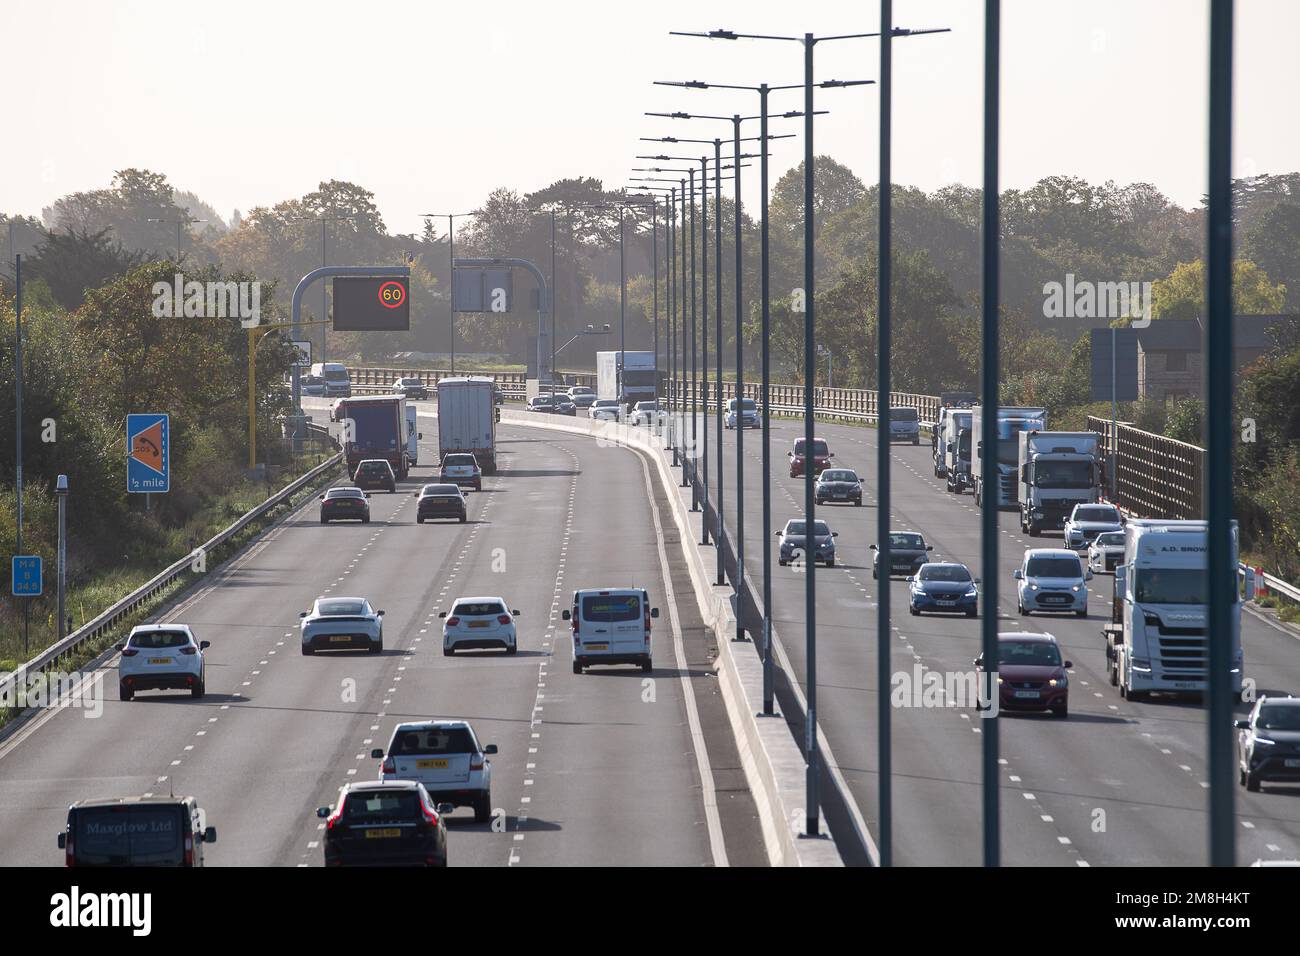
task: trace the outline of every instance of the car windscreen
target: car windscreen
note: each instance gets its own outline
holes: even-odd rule
[[[971,582],[971,575],[965,567],[956,565],[928,565],[921,568],[918,575],[920,580],[925,581],[951,582],[962,583]]]
[[[1119,523],[1119,515],[1115,509],[1104,507],[1080,507],[1075,509],[1072,520],[1087,522],[1102,522]]]
[[[1096,539],[1097,544],[1103,546],[1122,546],[1124,543],[1124,534],[1121,532],[1109,532],[1098,535]]]
[[[360,463],[359,470],[367,474],[381,474],[386,475],[391,472],[391,467],[387,461],[369,461]]]
[[[346,795],[343,818],[350,824],[361,824],[397,820],[408,820],[421,815],[418,792],[414,789],[354,791]]]
[[[363,615],[367,614],[364,602],[343,600],[324,600],[317,603],[317,614],[325,616],[352,616]]]
[[[363,498],[364,494],[360,489],[352,488],[335,488],[329,490],[326,494],[326,499],[351,498]]]
[[[326,381],[335,382],[349,382],[349,375],[347,371],[343,369],[326,369],[323,373],[323,377]]]
[[[899,533],[890,535],[890,549],[905,550],[924,550],[925,548],[923,537],[919,534]]]
[[[458,603],[452,608],[451,616],[483,616],[498,615],[508,613],[501,602],[491,601],[493,602],[464,602]]]
[[[1044,641],[1000,641],[998,647],[999,665],[1028,665],[1057,667],[1061,665],[1061,658],[1057,645]]]
[[[899,421],[914,422],[919,420],[918,417],[917,409],[912,407],[907,407],[903,408],[891,408],[889,413],[891,421]]]
[[[1082,576],[1081,563],[1076,557],[1031,557],[1027,563],[1026,576],[1033,578],[1078,578]]]
[[[792,536],[801,536],[805,535],[806,522],[801,521],[791,521],[786,528],[786,534]],[[825,536],[831,534],[828,525],[822,521],[814,521],[813,528],[813,532],[815,536]]]
[[[423,384],[419,379],[413,378],[404,378],[406,379],[401,379],[399,384],[403,386],[419,386]]]
[[[443,459],[443,467],[454,466],[473,466],[477,463],[473,455],[467,454],[449,454]]]
[[[825,456],[828,452],[828,444],[823,440],[814,440],[813,445],[813,454],[816,456]],[[795,442],[794,453],[802,455],[805,451],[805,439],[800,439]]]
[[[581,607],[582,620],[594,623],[607,623],[633,621],[641,617],[641,598],[637,595],[587,595],[582,598]]]
[[[73,828],[74,852],[78,865],[116,865],[159,866],[183,864],[183,838],[188,826],[188,811],[181,805],[151,805],[147,804],[76,808]]]
[[[408,729],[398,731],[393,740],[389,751],[390,755],[429,754],[453,754],[476,753],[476,747],[470,731],[464,727],[430,728]]]
[[[129,642],[129,646],[134,648],[151,649],[177,648],[188,646],[190,642],[189,636],[183,631],[173,630],[171,631],[159,631],[143,632],[132,636]]]
[[[1267,703],[1261,706],[1255,725],[1257,730],[1288,731],[1300,731],[1300,706],[1284,704],[1269,705]]]
[[[1140,603],[1163,604],[1204,604],[1208,602],[1208,577],[1205,569],[1176,569],[1142,568],[1137,571],[1134,584],[1136,601]]]
[[[822,473],[821,477],[821,481],[826,482],[842,482],[857,483],[858,479],[857,474],[850,470],[827,470]]]
[[[1034,484],[1039,487],[1054,488],[1091,488],[1095,469],[1089,461],[1040,461],[1034,464]],[[1076,520],[1108,520],[1104,518],[1080,518],[1076,516]],[[1095,511],[1099,509],[1079,509],[1083,511]]]
[[[422,496],[443,497],[449,496],[460,497],[460,492],[458,486],[445,484],[437,484],[433,485],[426,485],[421,492]]]

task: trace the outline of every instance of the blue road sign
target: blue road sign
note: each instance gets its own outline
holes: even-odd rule
[[[43,570],[41,557],[33,555],[12,556],[11,573],[11,593],[15,596],[40,596],[42,592],[42,580]]]
[[[169,416],[165,414],[128,414],[126,431],[127,441],[127,490],[131,493],[165,493],[169,491],[170,480],[169,467]]]

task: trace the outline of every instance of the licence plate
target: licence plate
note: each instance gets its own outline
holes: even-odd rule
[[[941,599],[936,602],[939,606],[950,607],[955,606],[956,602],[955,600],[947,600]]]
[[[1037,699],[1041,696],[1039,691],[1033,690],[1018,690],[1014,692],[1014,697],[1021,699]]]
[[[1284,766],[1288,768],[1300,768],[1300,759],[1295,759],[1289,758],[1284,761]]]
[[[608,650],[608,643],[596,643],[584,645],[584,650],[597,651],[601,651]]]
[[[348,635],[334,635],[330,637],[330,641],[333,642],[343,643],[350,642],[352,638]]]
[[[449,765],[449,760],[443,757],[438,759],[427,759],[417,760],[416,765],[418,769],[447,769]]]
[[[484,628],[488,627],[490,622],[484,621],[470,621],[467,625],[471,628]]]
[[[172,663],[171,658],[150,658],[148,661],[149,664],[158,665],[164,665]]]
[[[397,838],[401,837],[401,830],[397,828],[384,828],[382,829],[374,829],[366,831],[366,839]]]
[[[1066,603],[1068,599],[1064,596],[1046,595],[1041,598],[1043,603],[1060,604]]]

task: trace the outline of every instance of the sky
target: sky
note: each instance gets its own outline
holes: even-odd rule
[[[422,213],[471,211],[497,186],[530,192],[563,177],[596,176],[612,189],[628,184],[638,154],[662,151],[639,136],[730,137],[731,122],[656,120],[645,111],[755,114],[757,93],[656,88],[655,80],[781,85],[803,82],[803,48],[797,42],[712,40],[670,36],[669,30],[830,35],[878,31],[878,5],[870,2],[670,0],[635,5],[599,0],[473,3],[407,2],[125,0],[6,2],[0,8],[6,99],[6,143],[0,147],[0,212],[34,215],[66,193],[108,186],[115,170],[135,166],[164,173],[178,190],[193,191],[224,216],[311,192],[323,179],[345,179],[370,189],[391,233],[419,232]],[[1151,182],[1182,206],[1197,205],[1206,188],[1207,1],[1203,0],[1003,0],[1001,187],[1026,187],[1046,175],[1073,175],[1095,182]],[[983,6],[978,0],[894,0],[896,27],[951,27],[950,33],[895,40],[893,180],[925,189],[981,182]],[[1234,175],[1299,171],[1300,1],[1237,0]],[[878,87],[819,91],[815,145],[872,184],[878,173]],[[880,53],[876,39],[849,39],[816,44],[816,79],[877,79]],[[772,123],[801,136],[772,144],[772,181],[803,158],[802,120]],[[773,110],[802,109],[802,91],[772,94]],[[757,204],[757,168],[742,178],[744,203]]]

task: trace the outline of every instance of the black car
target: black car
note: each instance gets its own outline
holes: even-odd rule
[[[816,503],[820,505],[829,502],[851,502],[856,506],[862,506],[862,481],[852,469],[840,468],[828,468],[819,475],[815,488]]]
[[[446,831],[442,816],[455,810],[450,804],[434,804],[424,785],[416,781],[390,780],[352,783],[341,788],[337,806],[317,808],[316,815],[325,820],[323,850],[325,866],[447,866]]]
[[[327,524],[335,520],[359,520],[363,523],[370,523],[369,495],[357,487],[333,487],[320,496],[320,524]]]
[[[396,491],[396,478],[391,465],[386,459],[372,459],[360,461],[353,477],[354,484],[360,488],[383,488],[392,493]]]
[[[391,388],[392,392],[408,399],[419,400],[428,400],[428,388],[419,377],[403,377],[395,380]]]
[[[1262,782],[1283,782],[1300,783],[1300,697],[1265,697],[1260,698],[1248,718],[1235,721],[1235,727],[1239,730],[1238,745],[1239,782],[1250,792],[1259,791]]]
[[[465,499],[458,485],[454,484],[427,484],[417,494],[417,523],[438,518],[457,518],[461,524],[467,522],[467,508]]]
[[[927,553],[933,550],[933,546],[927,544],[921,534],[913,532],[890,532],[890,564],[888,577],[895,575],[911,575],[929,560]],[[879,553],[877,544],[872,544],[871,549],[876,552],[873,558],[873,579],[879,579]]]
[[[503,405],[505,402],[505,396],[504,392],[499,385],[493,384],[492,388],[493,400],[495,405]]]
[[[194,867],[203,865],[203,845],[216,842],[216,828],[204,825],[204,815],[193,796],[159,796],[77,801],[69,806],[64,832],[58,834],[57,845],[65,853],[65,865],[69,867]]]
[[[539,395],[530,400],[527,407],[527,411],[532,412],[576,416],[576,406],[562,393]]]

